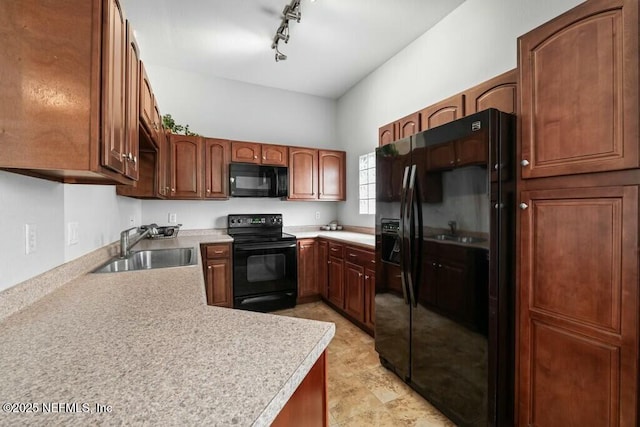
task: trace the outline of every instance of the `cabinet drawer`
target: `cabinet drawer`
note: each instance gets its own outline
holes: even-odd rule
[[[207,259],[216,258],[228,258],[230,255],[230,244],[215,244],[213,245],[206,245],[206,255],[205,255]]]
[[[334,243],[329,243],[329,255],[335,257],[340,258],[344,258],[344,247],[342,244]]]
[[[373,252],[368,251],[351,247],[347,247],[346,252],[347,254],[345,259],[349,262],[363,267],[370,268],[374,268],[374,256]]]

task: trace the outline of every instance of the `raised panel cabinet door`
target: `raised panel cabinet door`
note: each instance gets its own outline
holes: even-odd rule
[[[282,166],[288,166],[288,147],[279,145],[261,144],[261,163],[265,165]]]
[[[110,0],[105,2],[106,8],[103,13],[106,14],[104,22],[103,35],[102,104],[102,165],[121,174],[125,173],[127,159],[126,142],[127,135],[125,126],[126,106],[125,88],[126,84],[126,54],[127,50],[126,39],[126,24],[122,10],[117,0]]]
[[[288,198],[291,200],[318,200],[318,150],[298,147],[289,147],[289,193]]]
[[[346,181],[345,177],[346,173],[345,165],[346,161],[346,153],[343,151],[336,151],[318,150],[319,176],[319,199],[324,200],[329,200],[344,201],[346,198]]]
[[[171,165],[171,183],[170,198],[197,199],[202,198],[203,194],[202,187],[202,146],[201,137],[176,135],[171,134],[169,142],[170,147]]]
[[[319,240],[318,243],[317,272],[318,276],[318,281],[317,285],[321,294],[324,299],[328,298],[328,276],[329,254],[329,245],[327,241],[323,240]]]
[[[436,127],[465,116],[464,107],[465,96],[462,94],[458,94],[425,108],[419,112],[421,124],[420,125],[420,130],[422,131]]]
[[[638,219],[638,186],[620,186],[523,191],[520,196],[519,286],[517,295],[518,319],[518,395],[520,425],[564,426],[568,425],[637,426],[638,370],[638,274],[637,251]]]
[[[317,262],[316,252],[317,244],[315,239],[305,239],[298,241],[298,297],[304,297],[318,295],[317,284],[317,274],[316,270]]]
[[[518,39],[521,97],[520,116],[522,179],[634,168],[639,166],[638,143],[638,0],[598,0],[585,2],[566,13],[526,34]]]
[[[158,125],[155,120],[154,111],[154,97],[152,88],[143,63],[144,62],[140,61],[140,79],[139,102],[139,110],[141,123],[145,126],[148,132],[152,135],[158,130]]]
[[[340,308],[344,308],[344,260],[331,256],[329,257],[329,273],[328,300]]]
[[[414,135],[420,131],[420,112],[416,112],[412,114],[401,119],[397,123],[398,135],[397,139],[402,139]]]
[[[126,159],[124,172],[126,176],[134,180],[139,180],[139,84],[140,80],[139,69],[139,50],[130,24],[127,20],[126,30],[127,34],[126,67],[126,82],[125,89],[126,111],[125,123],[126,133],[125,154],[127,155]]]
[[[212,259],[206,261],[206,284],[207,304],[224,307],[232,307],[231,277],[231,267],[229,259]]]
[[[216,199],[227,199],[229,195],[228,188],[229,183],[228,172],[228,167],[230,155],[230,142],[227,140],[207,138],[204,140],[205,152],[204,160],[205,162],[205,198]]]
[[[247,142],[235,141],[231,141],[231,161],[234,162],[250,163],[261,164],[261,156],[262,152],[260,143]]]
[[[358,265],[346,262],[344,267],[345,271],[344,292],[344,305],[345,311],[361,323],[364,322],[364,313],[365,309],[364,304],[364,268]]]
[[[469,89],[465,91],[465,101],[466,103],[465,114],[468,115],[491,108],[507,113],[516,114],[517,110],[517,80],[518,76],[517,69],[513,69]]]
[[[396,136],[396,121],[379,128],[379,146],[387,145],[393,142],[397,139]]]

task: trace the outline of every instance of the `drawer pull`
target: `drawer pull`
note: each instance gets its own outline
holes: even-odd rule
[[[354,258],[358,256],[354,254],[349,254],[350,257],[354,257]]]
[[[221,250],[215,250],[214,253],[217,254],[222,254],[225,252]]]

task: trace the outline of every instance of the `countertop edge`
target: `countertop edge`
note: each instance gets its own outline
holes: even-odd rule
[[[254,427],[268,426],[272,423],[308,374],[321,355],[327,348],[335,333],[335,324],[333,324],[319,341],[314,348],[291,376],[285,384],[257,418],[253,425]]]

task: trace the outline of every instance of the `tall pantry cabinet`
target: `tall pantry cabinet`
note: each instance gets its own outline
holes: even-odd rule
[[[517,366],[517,422],[521,426],[638,426],[639,291],[638,286],[638,189],[640,183],[639,159],[638,28],[638,0],[589,0],[518,39],[520,101],[518,159],[519,213],[518,217]]]

